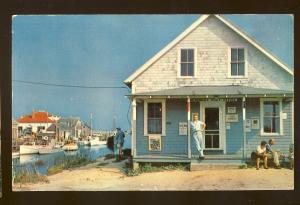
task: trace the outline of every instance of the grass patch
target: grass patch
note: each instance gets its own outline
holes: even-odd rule
[[[139,168],[135,170],[131,168],[125,168],[125,172],[126,176],[137,176],[142,173],[147,173],[164,171],[175,170],[188,170],[188,166],[187,164],[179,163],[168,163],[170,164],[162,163],[147,163],[143,164],[140,164]]]
[[[32,167],[32,169],[30,169],[27,167],[21,167],[18,171],[14,171],[13,182],[22,184],[27,183],[31,183],[44,182],[49,183],[49,181],[47,178],[47,176],[42,175],[36,168],[33,164]]]
[[[47,169],[47,175],[51,175],[56,174],[64,170],[71,169],[79,167],[84,166],[93,162],[95,162],[95,160],[91,160],[89,155],[77,155],[75,156],[66,156],[65,158],[61,159],[59,158],[55,159],[55,165]]]
[[[53,175],[59,173],[63,171],[63,167],[59,165],[54,165],[56,166],[53,166],[47,169],[47,175]]]
[[[239,164],[239,169],[247,169],[248,167],[248,165],[246,164],[241,164],[240,166]]]
[[[97,164],[97,168],[98,167],[104,166],[110,164],[107,162],[101,162]]]
[[[104,160],[112,159],[116,157],[115,156],[114,154],[106,154],[104,158]]]

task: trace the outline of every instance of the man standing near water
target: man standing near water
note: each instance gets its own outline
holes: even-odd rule
[[[206,124],[198,120],[198,115],[194,115],[193,117],[193,121],[191,123],[192,135],[198,151],[199,153],[199,157],[200,159],[204,159],[205,155],[204,157],[203,149],[204,149],[202,133],[204,130],[206,126]]]
[[[114,152],[116,160],[117,161],[119,161],[121,159],[122,155],[122,149],[124,142],[125,135],[123,131],[122,132],[121,128],[116,128],[117,131],[115,136],[114,143]]]

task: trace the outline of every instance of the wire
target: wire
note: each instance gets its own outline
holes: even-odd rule
[[[18,80],[13,80],[13,82],[29,84],[40,85],[48,86],[63,87],[81,88],[88,89],[127,89],[130,93],[130,90],[125,86],[90,86],[76,85],[60,84],[51,83],[39,82],[30,81]]]

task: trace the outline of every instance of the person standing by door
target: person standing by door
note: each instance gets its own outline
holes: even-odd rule
[[[193,121],[189,123],[191,123],[192,135],[198,151],[199,153],[199,157],[200,159],[204,159],[205,156],[204,155],[203,151],[204,147],[202,133],[204,130],[206,126],[207,125],[203,122],[199,121],[198,116],[199,115],[194,115],[193,117]]]

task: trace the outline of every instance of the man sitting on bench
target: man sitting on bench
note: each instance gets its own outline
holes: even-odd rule
[[[267,160],[266,147],[266,143],[267,145],[266,141],[261,141],[260,145],[258,145],[256,152],[256,169],[259,170],[260,159],[262,159],[264,162],[264,168],[267,169],[268,169]]]
[[[273,144],[274,146],[275,144],[275,139],[270,139],[268,142],[268,144],[266,144],[266,152],[271,155],[273,156],[274,160],[275,167],[276,169],[280,169],[279,157],[278,152],[274,150],[271,148]]]

